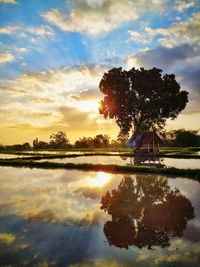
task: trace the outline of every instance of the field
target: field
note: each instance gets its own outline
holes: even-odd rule
[[[176,149],[165,148],[159,159],[146,158],[136,162],[134,157],[130,157],[130,151],[87,150],[55,151],[5,151],[0,153],[0,266],[33,266],[40,267],[53,266],[57,267],[74,266],[133,266],[138,265],[146,267],[157,262],[158,266],[166,266],[168,259],[176,266],[198,266],[200,241],[198,233],[200,229],[200,203],[199,199],[200,189],[200,174],[198,148]],[[110,197],[105,193],[110,191]],[[117,190],[116,197],[113,189]]]

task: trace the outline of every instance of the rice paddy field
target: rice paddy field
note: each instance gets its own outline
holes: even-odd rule
[[[44,151],[18,154],[0,153],[0,266],[89,266],[187,266],[195,267],[199,266],[200,244],[200,185],[199,166],[200,158],[175,158],[168,156],[159,158],[134,158],[127,154],[113,152],[109,154],[75,151],[65,153]],[[84,166],[90,166],[92,169],[80,169]],[[164,174],[168,169],[169,173]]]

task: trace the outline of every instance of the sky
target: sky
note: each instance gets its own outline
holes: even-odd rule
[[[200,0],[122,0],[28,0],[0,0],[0,143],[7,144],[30,142],[37,137],[41,140],[48,141],[51,133],[59,131],[65,131],[71,143],[83,136],[93,136],[100,133],[109,135],[115,140],[119,131],[114,120],[105,120],[103,116],[98,113],[98,102],[104,97],[99,91],[99,83],[104,73],[112,68],[121,66],[125,69],[144,67],[148,69],[154,67],[161,68],[164,73],[174,73],[182,89],[189,91],[189,102],[185,110],[174,121],[167,120],[167,130],[182,128],[200,130],[200,4]]]

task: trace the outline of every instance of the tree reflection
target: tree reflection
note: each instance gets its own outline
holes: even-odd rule
[[[139,248],[147,247],[149,250],[154,246],[158,246],[165,247],[170,245],[170,238],[175,237],[181,237],[187,225],[187,221],[194,218],[194,209],[190,201],[177,189],[171,190],[166,178],[162,177],[151,177],[153,176],[131,178],[130,176],[125,176],[118,186],[118,188],[106,193],[102,198],[101,203],[101,208],[111,216],[113,220],[105,222],[104,231],[109,244],[121,248],[127,248],[133,245]]]

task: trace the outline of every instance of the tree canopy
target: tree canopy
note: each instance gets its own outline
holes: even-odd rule
[[[52,133],[54,134],[50,135],[50,141],[49,143],[51,147],[56,148],[63,148],[67,147],[67,146],[69,143],[69,139],[67,137],[66,133],[61,131],[56,132],[58,133]]]
[[[139,69],[133,68],[128,71],[124,70],[120,67],[118,68],[113,68],[103,75],[99,85],[100,91],[106,95],[100,103],[99,113],[104,115],[105,118],[115,119],[120,129],[124,133],[128,133],[133,126],[135,132],[139,131],[152,130],[158,128],[162,129],[164,126],[167,118],[175,119],[181,111],[185,108],[188,101],[188,92],[182,91],[179,84],[176,80],[174,74],[168,74],[162,75],[162,69],[153,68],[148,70],[141,68]]]

